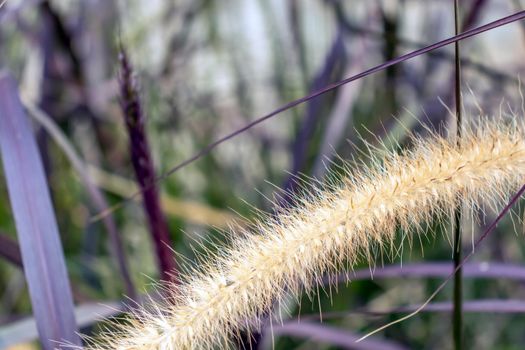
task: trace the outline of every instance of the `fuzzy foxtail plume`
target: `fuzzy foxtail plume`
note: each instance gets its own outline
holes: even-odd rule
[[[376,248],[392,247],[397,227],[416,234],[417,227],[438,217],[445,217],[452,213],[458,197],[465,206],[486,203],[497,205],[525,182],[525,144],[524,133],[521,126],[502,126],[490,121],[464,133],[460,149],[453,140],[435,136],[414,140],[414,147],[400,155],[392,154],[359,172],[351,173],[336,186],[317,191],[315,195],[301,201],[299,208],[287,210],[276,219],[265,218],[256,225],[258,231],[236,239],[231,247],[219,256],[214,258],[180,284],[173,286],[173,304],[156,306],[132,316],[133,320],[116,334],[107,334],[103,345],[93,345],[98,349],[182,349],[224,347],[232,344],[240,330],[256,327],[254,320],[269,312],[274,302],[283,298],[289,293],[296,295],[304,289],[311,290],[323,275],[353,264],[362,257],[371,259]]]

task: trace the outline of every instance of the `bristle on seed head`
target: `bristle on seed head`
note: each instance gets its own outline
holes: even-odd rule
[[[390,154],[372,166],[350,173],[335,189],[333,183],[328,190],[312,191],[310,198],[303,199],[299,207],[282,211],[278,219],[256,224],[257,232],[239,236],[224,253],[207,260],[199,270],[186,277],[183,283],[173,286],[173,304],[151,307],[146,311],[138,312],[120,332],[107,334],[93,349],[180,349],[225,347],[235,344],[235,337],[241,329],[258,327],[257,319],[271,311],[274,301],[312,289],[325,274],[353,264],[361,258],[373,260],[375,251],[383,251],[393,243],[398,228],[404,229],[406,238],[420,233],[419,228],[425,223],[448,216],[456,206],[459,198],[465,206],[486,203],[497,205],[525,182],[525,143],[521,126],[502,126],[501,122],[484,122],[463,132],[461,147],[453,140],[434,135],[423,139],[414,139],[414,147],[400,154]]]

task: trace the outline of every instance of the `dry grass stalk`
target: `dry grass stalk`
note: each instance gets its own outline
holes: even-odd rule
[[[326,273],[337,271],[346,266],[350,267],[359,259],[366,258],[372,265],[375,251],[396,251],[393,242],[398,228],[417,235],[424,223],[451,216],[459,198],[464,206],[486,203],[496,206],[525,181],[525,145],[522,126],[504,126],[491,122],[464,133],[460,150],[455,141],[433,136],[426,139],[415,139],[413,149],[400,155],[391,154],[384,159],[376,159],[371,167],[348,175],[341,183],[316,190],[306,199],[299,200],[298,208],[285,211],[276,219],[264,218],[256,224],[257,232],[234,240],[232,247],[220,255],[212,257],[202,268],[187,275],[184,282],[173,287],[173,304],[162,306],[156,305],[149,310],[137,313],[133,321],[122,329],[120,334],[108,334],[101,345],[94,345],[98,349],[175,349],[208,348],[231,345],[240,329],[254,329],[254,319],[270,311],[274,301],[282,299],[289,293],[297,295],[304,290],[311,290]]]

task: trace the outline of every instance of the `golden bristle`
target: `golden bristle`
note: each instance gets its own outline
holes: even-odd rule
[[[296,295],[304,289],[308,290],[327,273],[334,272],[342,266],[351,266],[361,257],[372,259],[372,248],[392,245],[398,227],[415,234],[421,224],[450,214],[456,205],[458,198],[467,206],[483,202],[498,203],[522,185],[525,179],[525,144],[521,129],[515,126],[505,127],[488,122],[464,133],[460,149],[454,141],[434,136],[423,139],[414,139],[414,147],[400,155],[392,154],[383,159],[380,166],[370,167],[347,176],[337,188],[318,191],[297,208],[283,212],[278,219],[257,223],[258,232],[237,238],[226,252],[210,261],[182,284],[173,286],[174,304],[152,307],[150,311],[143,311],[118,334],[106,334],[103,345],[93,345],[98,349],[176,349],[209,348],[232,345],[235,334],[260,316],[271,311],[272,304],[290,294]]]

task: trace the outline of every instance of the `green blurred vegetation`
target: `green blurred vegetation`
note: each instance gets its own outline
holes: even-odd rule
[[[414,49],[418,44],[431,43],[453,35],[452,1],[273,0],[81,1],[34,1],[22,6],[21,1],[8,0],[0,12],[0,64],[19,79],[21,91],[31,97],[60,127],[87,163],[126,179],[133,179],[125,129],[118,103],[117,63],[119,41],[127,47],[141,85],[142,101],[147,117],[147,130],[158,175],[163,174],[210,143],[287,102],[316,89]],[[221,145],[211,153],[160,182],[162,195],[182,203],[198,203],[201,210],[254,219],[257,209],[272,212],[281,195],[275,187],[291,186],[290,175],[342,176],[337,164],[354,157],[367,163],[365,140],[380,148],[397,149],[405,147],[409,130],[424,134],[421,123],[435,127],[449,122],[449,114],[438,98],[453,106],[453,71],[452,48],[445,48],[439,53],[422,56],[328,94],[299,107],[289,110]],[[90,221],[97,209],[90,203],[85,187],[61,150],[37,124],[35,128],[44,161],[77,303],[91,301],[103,302],[122,299],[123,285],[102,223]],[[479,105],[487,115],[515,112],[522,119],[517,78],[525,67],[524,23],[497,29],[462,43],[466,118],[475,123]],[[323,325],[362,335],[401,315],[372,316],[352,311],[389,309],[425,301],[442,279],[394,279],[354,281],[301,299],[301,317],[343,312],[345,316],[323,318]],[[142,207],[131,201],[112,213],[121,232],[134,283],[139,291],[149,291],[158,274]],[[468,349],[522,349],[525,345],[523,314],[465,314],[465,330]],[[381,333],[380,337],[393,340],[412,349],[451,349],[451,322],[449,313],[422,313]],[[0,328],[32,314],[22,270],[0,258]],[[194,263],[200,243],[228,241],[221,229],[176,214],[177,210],[167,213],[175,251]],[[525,251],[520,220],[506,220],[475,254],[475,260],[523,263]],[[412,252],[406,244],[394,264],[452,260],[449,223],[429,227],[430,239],[414,240]],[[519,299],[525,296],[523,283],[501,280],[465,280],[465,299]],[[517,1],[473,1],[462,1],[464,18],[473,13],[472,27],[515,12]],[[0,234],[17,238],[4,181],[0,181]],[[282,335],[275,340],[275,349],[334,349],[338,347]],[[471,250],[470,239],[498,214],[487,209],[481,223],[472,222],[467,214],[464,225],[465,251]],[[295,321],[300,308],[291,300],[283,317]],[[122,194],[102,187],[111,205],[122,202]],[[58,18],[66,30],[67,38],[61,37],[53,18]],[[260,347],[271,348],[270,334],[265,333]],[[450,287],[436,301],[450,300]],[[50,3],[47,11],[40,4]]]

